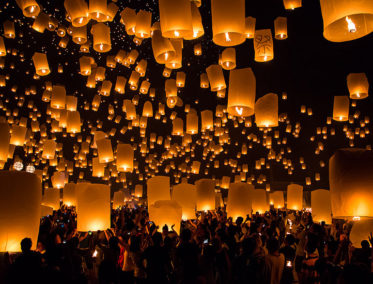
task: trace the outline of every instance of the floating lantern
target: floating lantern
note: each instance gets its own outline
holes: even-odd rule
[[[10,140],[10,144],[12,145],[19,146],[23,146],[25,142],[26,138],[27,129],[28,128],[16,125],[14,125],[12,126],[12,131]]]
[[[77,205],[76,194],[76,184],[74,183],[66,183],[63,190],[63,204],[70,207],[71,206],[75,206]]]
[[[140,198],[143,196],[143,186],[141,184],[137,184],[135,187],[135,191],[134,193],[135,197]]]
[[[255,189],[254,191],[253,187],[250,191],[252,200],[252,207],[253,213],[259,212],[259,214],[262,214],[269,210],[269,204],[267,203],[266,192],[264,189]]]
[[[3,26],[4,34],[3,32],[4,37],[12,39],[15,38],[15,31],[14,22],[7,20],[3,22]]]
[[[83,0],[65,0],[64,3],[65,8],[71,19],[71,22],[74,27],[80,27],[84,26],[88,23],[90,18],[89,15],[87,3]]]
[[[246,38],[254,38],[256,23],[256,19],[252,17],[246,17],[245,22],[245,32]]]
[[[221,90],[226,88],[226,85],[223,72],[221,66],[217,65],[218,64],[214,64],[205,69],[208,77],[208,81],[210,82],[210,87],[213,92]]]
[[[324,221],[327,225],[332,223],[331,213],[332,215],[331,206],[330,191],[328,190],[318,189],[320,190],[315,190],[311,192],[311,197],[312,217],[314,222],[320,222]]]
[[[195,211],[196,207],[196,189],[194,185],[185,183],[182,183],[177,185],[173,186],[172,196],[172,200],[176,202],[181,206],[182,210],[182,220],[195,219],[196,217]]]
[[[147,11],[141,10],[137,13],[136,17],[136,21],[135,32],[136,37],[143,38],[149,38],[150,36],[151,30],[150,32],[151,27],[151,23],[152,13]]]
[[[368,97],[369,85],[369,83],[365,73],[350,73],[347,77],[347,84],[349,91],[351,100],[352,99],[363,99],[367,97]]]
[[[44,76],[48,75],[50,72],[49,66],[46,54],[37,52],[35,53],[34,53],[33,57],[32,57],[35,68],[35,71],[37,75]]]
[[[52,93],[51,100],[50,104],[52,108],[57,109],[63,109],[65,108],[66,100],[66,91],[64,86],[56,85],[54,85],[53,88]]]
[[[42,158],[45,159],[54,159],[55,155],[56,147],[56,142],[53,140],[45,140],[43,144],[43,149]]]
[[[193,32],[193,36],[191,37],[186,36],[184,37],[186,40],[190,40],[198,38],[204,35],[204,30],[202,22],[202,19],[198,8],[194,2],[191,2],[192,21]]]
[[[132,172],[133,170],[134,151],[131,145],[129,144],[118,144],[117,147],[117,158],[116,162],[117,170],[120,172]]]
[[[40,7],[36,1],[34,0],[17,0],[16,2],[18,6],[22,9],[23,15],[26,17],[36,17],[40,12]]]
[[[135,34],[136,20],[136,11],[133,9],[127,7],[120,13],[121,17],[121,23],[125,25],[125,28],[128,35],[133,35]]]
[[[11,137],[10,133],[10,129],[8,123],[5,123],[1,122],[0,125],[0,161],[2,162],[6,162],[8,158],[9,147],[10,143],[10,137]]]
[[[247,215],[251,214],[251,209],[250,187],[248,184],[239,182],[237,183],[232,183],[230,187],[228,192],[227,211],[227,216],[232,218],[234,222],[238,217],[242,217],[245,221]]]
[[[223,50],[221,57],[221,64],[223,69],[227,70],[231,70],[235,68],[236,68],[236,52],[235,48],[227,48]]]
[[[156,201],[161,200],[170,200],[170,178],[167,176],[155,176],[147,180],[147,196],[148,206],[149,206],[155,203]]]
[[[103,138],[103,139],[98,140],[96,141],[97,145],[99,161],[101,163],[106,163],[110,162],[114,160],[112,148],[110,139]]]
[[[290,10],[294,10],[296,8],[302,7],[302,0],[283,0],[284,5],[285,9]]]
[[[81,130],[81,126],[80,113],[77,111],[68,111],[67,116],[67,125],[66,129],[68,133],[79,133]]]
[[[93,47],[95,51],[100,52],[107,52],[111,50],[111,48],[110,27],[102,23],[98,23],[94,25],[93,25],[91,29],[91,32],[93,36]]]
[[[272,206],[276,209],[284,208],[285,207],[284,202],[284,195],[283,191],[277,191],[270,193],[269,196],[270,205],[274,205]]]
[[[255,121],[257,126],[260,127],[274,127],[278,126],[278,98],[277,94],[271,93],[270,93],[258,99],[256,103],[255,104]]]
[[[302,210],[303,206],[303,188],[301,185],[293,184],[289,184],[287,188],[287,209],[294,210]]]
[[[282,40],[287,38],[288,37],[287,32],[287,18],[285,17],[277,17],[274,22],[275,30],[275,38],[279,40]]]
[[[210,179],[201,179],[195,182],[196,187],[197,199],[197,211],[200,211],[215,210],[215,181]]]
[[[188,113],[186,117],[186,133],[191,134],[197,134],[198,132],[198,116],[196,112],[196,111],[193,110]]]
[[[107,8],[107,0],[89,0],[89,12],[90,18],[97,21],[98,22],[104,22],[108,20],[107,13],[108,13]]]
[[[349,100],[347,96],[336,96],[334,97],[333,114],[333,120],[338,121],[346,121],[348,120],[349,112]]]
[[[112,208],[115,209],[117,209],[123,206],[124,206],[125,202],[124,200],[125,198],[125,194],[122,190],[114,192],[113,199],[113,204]]]
[[[205,111],[201,111],[201,129],[203,132],[207,130],[213,130],[213,112],[210,110],[203,110]]]
[[[72,38],[73,42],[77,43],[78,44],[83,44],[87,42],[87,27],[85,26],[81,26],[83,27],[72,27]]]
[[[255,33],[254,39],[255,61],[260,62],[266,62],[272,60],[274,56],[273,53],[273,45],[272,34],[270,29],[264,29],[262,30],[256,30]]]

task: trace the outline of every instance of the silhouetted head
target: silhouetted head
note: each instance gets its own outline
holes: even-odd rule
[[[31,250],[32,242],[33,241],[29,238],[24,238],[21,242],[21,249],[23,253],[28,252]]]

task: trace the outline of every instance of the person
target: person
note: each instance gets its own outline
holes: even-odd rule
[[[265,270],[264,279],[266,279],[265,283],[276,284],[280,284],[285,264],[285,256],[281,253],[279,253],[279,243],[277,239],[273,238],[270,238],[267,243],[268,255],[265,256]]]

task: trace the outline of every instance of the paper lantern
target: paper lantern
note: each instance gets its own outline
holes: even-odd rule
[[[81,127],[80,114],[78,111],[68,111],[67,116],[67,133],[78,133],[81,131]]]
[[[217,65],[218,64],[213,64],[206,68],[206,71],[210,85],[211,91],[215,92],[226,88],[226,85],[223,72],[221,66]]]
[[[87,25],[89,21],[89,15],[87,3],[83,0],[65,0],[64,3],[65,8],[71,19],[71,22],[74,27],[79,27]]]
[[[15,31],[14,22],[7,20],[3,22],[3,26],[4,34],[3,32],[4,37],[12,39],[15,38]]]
[[[287,38],[288,37],[287,32],[287,18],[285,17],[277,17],[274,22],[275,30],[275,38],[279,40],[282,40]]]
[[[110,194],[110,188],[108,185],[98,184],[78,183],[76,186],[77,206],[76,210],[77,214],[77,231],[83,232],[92,231],[105,230],[111,227],[111,223]]]
[[[43,149],[42,158],[45,159],[54,159],[55,155],[56,147],[56,142],[53,140],[45,140],[43,144]]]
[[[98,140],[96,141],[97,145],[99,161],[101,163],[106,163],[110,162],[114,160],[112,148],[110,139],[103,138],[103,139]]]
[[[140,9],[136,16],[136,20],[135,33],[136,37],[143,38],[149,38],[150,36],[151,23],[152,13],[147,11],[141,10]]]
[[[44,33],[45,29],[48,27],[49,21],[50,20],[49,16],[42,12],[40,12],[36,18],[32,26],[33,29],[38,32],[43,33]]]
[[[182,220],[195,219],[196,217],[195,211],[196,207],[196,189],[194,185],[185,183],[182,183],[177,185],[173,186],[172,196],[172,200],[176,202],[181,206],[182,210]]]
[[[195,110],[191,111],[186,115],[186,133],[191,134],[197,134],[198,132],[198,116]]]
[[[231,1],[219,0],[212,0],[211,3],[212,27],[213,33],[213,42],[218,45],[223,46],[233,46],[238,45],[245,41],[245,0],[235,0]]]
[[[161,200],[170,200],[170,178],[167,176],[155,176],[147,180],[147,196],[148,206],[149,206],[155,203],[156,201]]]
[[[195,3],[196,2],[191,2],[192,21],[193,33],[193,37],[185,36],[184,39],[189,40],[195,39],[200,37],[204,35],[204,30],[201,16],[198,8]]]
[[[66,179],[65,172],[54,172],[52,177],[51,178],[53,188],[59,189],[64,187],[65,183],[66,183]]]
[[[79,60],[80,66],[80,73],[85,76],[91,75],[91,61],[90,57],[86,56],[82,56]]]
[[[7,161],[8,157],[9,148],[10,144],[10,137],[11,137],[10,133],[10,129],[8,123],[2,122],[0,124],[0,161],[5,162]]]
[[[92,176],[95,177],[102,177],[104,176],[105,168],[106,163],[101,163],[99,162],[99,158],[93,158],[92,161]]]
[[[91,29],[91,32],[93,36],[93,47],[95,51],[100,52],[107,52],[111,50],[111,48],[110,27],[102,23],[98,23],[94,25],[93,25]]]
[[[294,10],[296,8],[302,7],[302,0],[283,0],[284,5],[285,9],[290,10]]]
[[[50,72],[49,66],[46,54],[42,53],[35,52],[32,58],[35,67],[35,71],[37,75],[41,76],[45,76],[49,74]]]
[[[87,27],[85,26],[81,26],[83,27],[72,27],[72,38],[73,42],[79,44],[83,44],[87,42]]]
[[[28,237],[32,239],[33,244],[32,249],[36,248],[39,231],[40,218],[41,188],[41,182],[35,174],[24,172],[10,171],[0,171],[0,227],[2,228],[0,231],[0,252],[20,252],[21,250],[20,243],[23,238]]]
[[[120,13],[121,17],[121,23],[125,25],[125,28],[128,35],[133,35],[135,34],[136,18],[136,11],[133,9],[127,7]]]
[[[255,61],[260,62],[266,62],[272,60],[274,56],[273,53],[273,45],[272,34],[270,29],[265,29],[261,30],[255,30],[254,41]]]
[[[183,135],[184,124],[182,119],[181,118],[177,118],[173,120],[173,121],[172,135],[179,135],[179,136]]]
[[[251,214],[252,207],[250,193],[250,186],[245,183],[237,182],[239,183],[232,183],[230,187],[228,192],[227,211],[227,216],[232,218],[235,222],[238,217],[242,217],[245,221],[247,215]]]
[[[63,204],[70,207],[71,206],[75,206],[77,205],[76,194],[76,184],[74,183],[66,183],[63,190]]]
[[[59,210],[60,208],[60,189],[53,188],[49,188],[44,190],[44,194],[42,198],[42,205],[47,206],[53,208],[53,210]]]
[[[116,162],[117,170],[120,172],[132,172],[133,170],[134,151],[131,145],[129,144],[118,144],[117,147],[117,158]]]
[[[125,86],[127,82],[127,79],[125,77],[121,76],[118,75],[116,80],[115,91],[119,93],[120,94],[124,94],[125,92]]]
[[[142,115],[146,117],[153,117],[153,107],[151,102],[150,101],[146,101],[143,106],[143,110]]]
[[[135,197],[141,198],[143,195],[143,186],[141,184],[137,184],[135,187],[135,194],[134,192]]]
[[[303,206],[303,188],[301,185],[293,184],[289,184],[287,188],[287,209],[294,210],[302,210]]]
[[[346,217],[373,217],[373,209],[372,205],[373,199],[373,177],[371,173],[373,169],[373,153],[369,150],[354,148],[356,149],[338,149],[329,161],[329,177],[331,201],[332,210],[333,214],[333,218]]]
[[[263,189],[251,189],[250,194],[251,192],[252,204],[252,209],[253,213],[259,212],[259,214],[262,214],[269,210],[269,205],[267,202],[266,191]]]
[[[23,146],[25,142],[27,129],[28,128],[16,125],[13,125],[12,127],[12,131],[10,140],[10,144],[12,145],[19,146]]]
[[[113,21],[119,9],[119,8],[114,2],[110,2],[107,7],[107,11],[106,16],[107,16],[107,20],[111,22],[112,21]]]
[[[246,17],[245,22],[245,32],[246,38],[254,38],[256,23],[256,19],[252,17]]]
[[[178,69],[182,67],[182,58],[183,40],[181,39],[170,39],[171,43],[175,51],[175,55],[166,62],[166,67],[172,69]]]
[[[221,57],[221,64],[223,69],[227,70],[231,70],[235,68],[236,68],[236,52],[235,48],[227,48],[223,50]]]
[[[113,204],[112,208],[115,209],[117,209],[123,206],[124,206],[125,202],[124,200],[125,198],[125,193],[123,191],[119,190],[119,191],[114,192],[113,199]]]
[[[0,36],[0,57],[6,56],[6,49],[3,37]]]
[[[257,100],[255,104],[255,121],[257,126],[260,127],[274,127],[278,126],[278,98],[277,94],[271,93],[269,93],[262,97]]]
[[[52,108],[57,109],[63,109],[65,108],[66,100],[66,91],[64,86],[56,85],[54,85],[53,88],[52,93],[51,100],[50,104]]]
[[[71,96],[66,96],[66,109],[69,111],[76,111],[77,109],[78,100],[77,97]]]
[[[272,204],[275,209],[283,208],[285,207],[284,202],[284,195],[283,191],[276,191],[269,194],[269,200],[271,206]]]
[[[200,211],[215,210],[215,181],[210,179],[201,179],[195,182],[197,197],[197,211]]]
[[[230,70],[229,84],[228,97],[228,105],[227,107],[228,113],[237,116],[241,116],[245,117],[250,116],[254,114],[254,110],[256,91],[256,81],[255,76],[251,68],[243,68],[243,69]]]
[[[333,120],[338,121],[346,121],[348,120],[349,112],[349,100],[347,96],[336,96],[334,97],[333,114]]]
[[[18,6],[22,9],[23,15],[26,17],[36,17],[40,12],[40,7],[36,1],[34,0],[17,0],[16,2]]]
[[[153,221],[153,223],[158,226],[158,230],[160,233],[166,224],[171,232],[171,226],[175,225],[173,228],[179,235],[182,215],[182,209],[180,205],[176,202],[172,200],[159,200],[153,204],[149,205],[149,220]]]
[[[347,77],[347,84],[349,91],[351,100],[352,99],[363,99],[367,97],[368,97],[369,85],[369,83],[365,73],[350,73]]]
[[[133,72],[132,70],[131,75],[128,81],[131,90],[137,90],[138,86],[138,82],[140,78],[140,74],[138,72],[134,71]]]
[[[330,191],[328,190],[318,189],[320,190],[315,190],[311,192],[311,199],[312,217],[314,222],[320,222],[320,224],[323,220],[326,224],[331,224],[332,222],[331,213],[332,215],[331,206]]]
[[[176,38],[193,37],[192,13],[191,6],[191,2],[188,0],[181,0],[177,1],[169,0],[159,0],[159,6],[160,24],[163,37],[170,38]]]
[[[373,224],[373,219],[371,218],[366,218],[368,219],[357,220],[359,221],[354,221],[353,224],[349,237],[353,247],[357,248],[361,248],[361,242],[364,240],[369,241],[369,237],[372,232]]]
[[[201,111],[201,128],[202,132],[206,131],[207,130],[213,130],[213,112],[210,110],[203,110],[205,111]]]
[[[373,30],[373,3],[369,0],[320,0],[320,3],[324,26],[324,30],[323,34],[326,39],[333,42],[342,42],[354,40],[362,37],[372,32]]]
[[[181,72],[177,72],[176,79],[176,83],[177,87],[182,88],[186,85],[185,84],[186,74],[184,72],[180,71]]]
[[[89,12],[90,18],[97,21],[98,22],[104,22],[108,20],[107,15],[107,0],[89,0]]]

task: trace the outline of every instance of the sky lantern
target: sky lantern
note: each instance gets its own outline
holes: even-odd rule
[[[12,21],[7,20],[3,22],[3,33],[4,37],[11,39],[15,38],[15,31],[14,22]]]
[[[236,68],[236,52],[235,48],[228,48],[224,49],[221,55],[221,64],[223,69],[227,70],[231,70]]]
[[[182,218],[182,208],[176,201],[170,200],[159,200],[149,206],[149,219],[154,222],[154,224],[158,226],[158,232],[162,232],[164,226],[166,225],[168,226],[168,230],[172,231],[171,226],[179,235],[180,231],[180,227]]]
[[[114,192],[113,197],[113,204],[112,208],[115,209],[117,209],[123,206],[124,206],[125,202],[124,200],[125,198],[125,193],[123,191],[119,190],[119,191]]]
[[[148,206],[155,203],[158,200],[169,200],[171,199],[170,192],[170,177],[166,176],[155,176],[147,180],[147,196]]]
[[[368,97],[369,85],[369,83],[365,73],[350,73],[347,77],[347,84],[349,91],[351,100],[352,99],[363,99],[367,97]]]
[[[245,0],[235,0],[231,1],[219,0],[212,0],[211,3],[212,27],[213,33],[213,42],[218,45],[223,46],[233,46],[238,45],[245,41]]]
[[[108,20],[107,15],[108,11],[107,10],[107,0],[89,0],[89,12],[90,18],[97,21],[98,22],[105,22]]]
[[[256,81],[255,76],[251,68],[245,68],[241,69],[230,70],[229,82],[228,97],[228,104],[227,109],[229,114],[236,116],[241,116],[245,117],[250,116],[254,114],[254,110],[256,91]]]
[[[125,25],[126,33],[129,35],[135,35],[136,19],[136,13],[135,9],[132,9],[128,7],[127,7],[120,13],[121,17],[121,23]]]
[[[201,128],[202,132],[203,132],[207,130],[213,130],[213,112],[210,110],[203,110],[205,111],[201,111]]]
[[[302,7],[302,0],[283,0],[284,5],[285,9],[290,10],[294,10],[296,8]]]
[[[373,31],[373,2],[369,0],[320,0],[321,9],[324,26],[324,30],[323,34],[326,39],[333,42],[344,42],[354,40],[365,36]]]
[[[76,184],[74,183],[66,183],[63,190],[63,204],[70,207],[72,206],[76,206],[77,205],[76,196]]]
[[[269,205],[267,202],[266,194],[266,190],[264,189],[253,189],[253,186],[250,192],[252,200],[252,210],[254,214],[258,211],[261,215],[262,214],[269,210]]]
[[[6,49],[3,37],[0,36],[0,57],[6,56]]]
[[[49,66],[46,54],[37,52],[35,52],[32,58],[33,58],[33,62],[35,67],[35,71],[37,75],[44,76],[48,75],[50,72]]]
[[[135,186],[135,190],[134,193],[135,197],[140,198],[143,196],[143,188],[142,184],[138,184]]]
[[[42,195],[41,180],[34,174],[25,172],[11,171],[0,171],[0,225],[2,229],[0,232],[0,252],[20,252],[21,250],[20,243],[23,238],[28,237],[32,239],[32,249],[36,248],[39,231],[40,217],[40,207]]]
[[[42,158],[45,159],[54,159],[55,156],[56,146],[57,145],[55,141],[53,140],[45,140],[43,144],[43,149]]]
[[[129,144],[118,144],[117,146],[117,150],[116,157],[117,157],[116,161],[116,165],[119,172],[132,172],[133,170],[134,151],[131,145]]]
[[[197,134],[198,132],[198,115],[196,111],[194,110],[192,111],[190,111],[186,116],[186,133],[191,134]]]
[[[59,189],[64,187],[64,186],[66,182],[66,177],[65,172],[61,172],[55,171],[57,172],[54,172],[51,178],[53,188]]]
[[[247,215],[251,215],[251,209],[250,187],[248,184],[239,182],[231,184],[228,192],[227,211],[227,216],[232,217],[233,221],[236,221],[237,217],[241,217],[245,220]]]
[[[180,118],[176,118],[173,120],[173,124],[172,135],[176,135],[181,136],[183,135],[184,123],[182,119]]]
[[[196,2],[191,1],[192,22],[193,32],[193,33],[192,37],[186,36],[185,35],[184,39],[189,40],[195,39],[200,37],[204,35],[204,29],[201,16],[198,8],[195,3]]]
[[[331,213],[332,215],[331,207],[330,190],[319,189],[311,192],[311,199],[312,217],[314,222],[320,222],[320,224],[323,220],[326,224],[331,224],[332,222]]]
[[[301,185],[293,184],[289,184],[287,188],[287,209],[294,210],[302,210],[303,206],[303,188]]]
[[[107,12],[106,14],[107,18],[107,22],[108,21],[112,22],[114,19],[119,9],[119,8],[114,2],[110,2],[107,7]]]
[[[64,6],[71,19],[71,22],[74,27],[81,27],[86,25],[89,21],[90,17],[89,15],[87,3],[83,0],[65,0],[64,2]]]
[[[25,142],[26,138],[27,128],[22,126],[14,125],[12,127],[12,131],[10,140],[10,144],[12,145],[19,146],[23,146]]]
[[[151,27],[152,13],[144,10],[139,10],[139,11],[136,15],[136,20],[135,33],[136,37],[143,38],[149,38],[150,36],[151,31]]]
[[[87,42],[87,27],[85,26],[81,26],[83,27],[72,27],[72,38],[73,42],[79,44],[83,44]]]
[[[159,0],[159,7],[160,25],[163,37],[170,38],[176,38],[193,37],[192,13],[191,4],[190,0],[181,0],[177,1],[169,0]]]
[[[271,93],[269,93],[262,97],[257,100],[255,104],[255,122],[258,127],[277,127],[278,125],[278,98],[277,94]]]
[[[10,137],[11,137],[10,133],[10,129],[8,123],[4,122],[1,122],[0,125],[0,161],[4,161],[3,162],[7,161],[8,157],[9,148],[10,142]]]
[[[196,217],[195,211],[196,209],[196,188],[194,185],[186,183],[180,183],[180,184],[173,186],[172,195],[172,200],[176,202],[181,206],[182,210],[182,220],[195,219]]]
[[[65,108],[66,100],[66,91],[64,86],[58,85],[54,85],[53,87],[50,105],[51,105],[52,108],[57,109],[63,109]]]
[[[282,40],[287,38],[288,37],[287,32],[287,18],[285,17],[277,17],[274,22],[275,30],[275,38],[279,40]]]
[[[251,16],[247,17],[246,16],[245,23],[245,32],[246,38],[254,38],[256,23],[256,19],[253,17],[249,17]]]
[[[347,96],[336,96],[334,97],[333,116],[333,120],[338,121],[347,121],[349,116],[349,100]]]
[[[81,183],[76,184],[77,207],[76,205],[77,219],[77,231],[82,232],[105,230],[111,227],[111,220],[110,201],[110,187],[107,185],[99,184]]]
[[[329,161],[329,178],[331,201],[332,210],[333,214],[333,218],[346,217],[373,217],[373,207],[371,206],[373,201],[373,191],[372,187],[373,183],[373,177],[371,173],[373,169],[373,153],[369,150],[356,148],[352,149],[340,149],[336,151]]]
[[[79,133],[81,130],[81,124],[80,115],[79,111],[68,111],[67,116],[67,128],[66,126],[67,133]]]
[[[206,68],[206,72],[208,77],[208,81],[210,82],[210,87],[212,92],[218,91],[226,88],[226,85],[223,72],[222,69],[222,67],[216,64],[213,64]]]
[[[171,42],[168,38],[162,36],[162,32],[160,30],[159,26],[159,22],[158,22],[153,25],[157,28],[153,31],[152,42],[152,48],[154,57],[157,63],[162,64],[164,64],[174,57],[176,53],[175,49]]]
[[[253,43],[254,43],[255,59],[256,62],[265,62],[270,61],[272,60],[274,56],[273,47],[273,43],[272,34],[270,29],[263,29],[261,30],[256,30],[255,33]]]
[[[92,176],[95,177],[102,177],[104,176],[105,168],[106,163],[101,163],[99,162],[99,158],[93,158],[92,161]]]
[[[271,192],[269,195],[269,202],[271,206],[272,204],[274,208],[277,209],[283,208],[285,207],[284,200],[284,192],[282,191],[274,191],[276,192]]]
[[[178,69],[182,67],[182,57],[183,43],[183,39],[170,39],[171,43],[173,46],[175,51],[175,55],[166,62],[166,67],[172,69]]]
[[[111,44],[110,27],[102,23],[97,23],[92,26],[91,31],[91,32],[93,36],[93,49],[98,52],[107,52],[111,50]]]
[[[210,179],[200,179],[195,182],[197,197],[197,211],[200,211],[215,210],[215,181]]]
[[[110,139],[103,138],[103,139],[98,140],[96,141],[97,145],[99,161],[101,163],[106,163],[110,162],[114,160],[112,148]]]
[[[115,91],[119,93],[120,94],[124,94],[125,92],[125,88],[127,81],[127,79],[123,76],[118,75],[116,81],[115,87]]]
[[[32,26],[32,28],[36,31],[40,33],[44,33],[44,32],[48,25],[49,21],[49,16],[42,12],[40,12],[36,18]]]
[[[40,12],[40,7],[36,1],[34,0],[16,0],[17,5],[21,8],[24,16],[27,17],[36,17]]]
[[[143,106],[143,111],[142,115],[146,117],[153,117],[153,107],[151,102],[150,101],[146,101]]]

